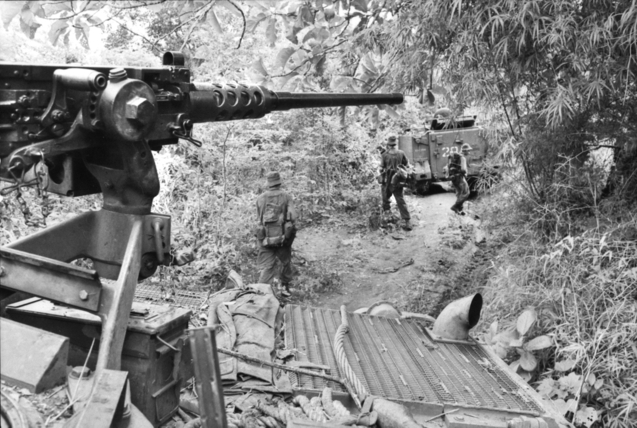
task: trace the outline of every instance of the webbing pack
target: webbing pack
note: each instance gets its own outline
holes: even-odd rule
[[[266,194],[264,197],[264,208],[262,220],[262,224],[264,231],[263,247],[277,247],[282,245],[285,240],[285,223],[287,215],[287,202],[284,194]]]

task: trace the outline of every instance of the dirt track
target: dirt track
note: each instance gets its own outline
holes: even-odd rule
[[[300,233],[294,246],[301,258],[311,263],[320,265],[324,270],[338,273],[343,287],[320,295],[311,303],[315,306],[337,309],[344,304],[349,311],[369,306],[378,301],[391,301],[404,310],[434,313],[449,300],[472,290],[464,290],[469,286],[470,268],[476,264],[471,258],[478,249],[474,243],[474,228],[476,223],[471,214],[471,203],[467,203],[469,216],[459,217],[449,210],[455,199],[455,194],[448,192],[423,196],[406,196],[415,229],[409,232],[401,230],[383,230],[352,233],[344,228],[333,230],[310,229]]]

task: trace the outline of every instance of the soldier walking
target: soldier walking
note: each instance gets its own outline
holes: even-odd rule
[[[469,198],[470,190],[466,180],[467,168],[467,164],[466,157],[472,149],[470,145],[465,143],[461,148],[461,153],[454,153],[448,157],[447,173],[454,187],[457,197],[456,202],[452,205],[451,210],[460,215],[464,215],[463,206],[464,202]]]
[[[280,260],[281,266],[280,281],[283,288],[281,295],[289,298],[291,283],[293,276],[293,270],[291,262],[292,250],[292,244],[296,234],[295,220],[297,215],[294,210],[292,197],[286,192],[281,189],[281,180],[279,172],[269,172],[266,176],[268,189],[258,197],[256,203],[258,224],[256,233],[258,249],[257,266],[260,272],[259,283],[271,283],[276,276],[276,260]]]
[[[380,170],[382,175],[381,188],[383,215],[386,216],[390,213],[391,204],[390,199],[393,196],[395,200],[403,222],[402,227],[406,230],[412,230],[412,225],[410,221],[410,215],[403,194],[404,183],[407,176],[406,172],[409,166],[409,162],[404,152],[396,148],[397,142],[396,136],[389,136],[387,144],[387,149],[382,155]]]

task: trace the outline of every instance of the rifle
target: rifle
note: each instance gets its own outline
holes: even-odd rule
[[[152,201],[159,191],[159,181],[152,153],[181,139],[201,145],[192,135],[193,124],[260,118],[272,112],[292,109],[402,103],[403,94],[315,94],[276,92],[262,86],[191,82],[191,70],[185,66],[184,56],[178,52],[166,52],[162,68],[13,64],[0,64],[0,180],[9,183],[2,190],[3,197],[14,191],[19,201],[22,188],[33,186],[46,198],[47,192],[73,197],[98,193],[103,193],[103,207],[100,211],[88,212],[0,248],[0,288],[38,296],[97,314],[103,322],[97,369],[119,369],[124,335],[137,281],[153,274],[159,264],[168,264],[170,244],[170,216],[151,212]],[[94,269],[84,269],[69,263],[79,258],[91,258]],[[49,210],[43,208],[43,218]]]

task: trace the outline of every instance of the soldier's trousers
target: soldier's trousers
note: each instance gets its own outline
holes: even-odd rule
[[[258,283],[264,283],[271,284],[272,280],[277,276],[277,268],[276,264],[277,258],[281,263],[281,269],[280,280],[282,284],[289,284],[293,278],[293,270],[291,262],[292,250],[291,245],[271,248],[262,246],[259,242],[259,250],[257,260],[257,267],[260,272]]]
[[[381,192],[382,190],[382,207],[384,211],[390,210],[391,206],[390,198],[393,196],[395,198],[398,209],[403,220],[409,220],[410,216],[403,194],[403,186],[395,186],[390,183],[385,183],[387,184],[382,185]]]
[[[462,211],[464,202],[469,198],[470,192],[469,186],[466,180],[463,175],[458,174],[452,177],[452,183],[455,189],[457,198],[455,204],[451,208],[452,210],[456,211]]]

